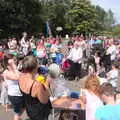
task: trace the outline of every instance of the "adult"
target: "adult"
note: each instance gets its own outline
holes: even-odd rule
[[[30,47],[31,51],[35,49],[36,49],[35,40],[34,36],[31,36],[30,41],[29,39]]]
[[[71,65],[70,70],[71,75],[73,78],[74,79],[76,77],[80,76],[81,67],[83,55],[83,51],[81,47],[79,46],[79,42],[75,42],[74,45],[75,46],[71,49],[70,53],[67,58],[70,65]]]
[[[7,57],[9,58],[7,61],[7,68],[3,73],[4,80],[6,81],[8,90],[8,97],[10,101],[13,106],[14,114],[14,120],[20,120],[21,118],[22,112],[23,114],[24,106],[24,101],[21,91],[20,91],[18,82],[20,73],[17,71],[17,69],[14,59],[13,60],[12,56]]]
[[[24,47],[24,45],[26,41],[27,37],[27,33],[25,32],[23,32],[22,36],[23,34],[23,36],[20,43],[21,47]]]
[[[24,31],[23,36],[20,43],[22,52],[25,57],[27,55],[29,51],[29,45],[30,47],[29,42],[28,40],[27,42],[27,33],[25,32]]]
[[[113,63],[115,64],[112,64],[112,69],[105,75],[107,75],[107,79],[109,83],[111,83],[114,88],[117,88],[117,82],[119,75],[119,69],[117,68],[119,68],[117,64]]]
[[[100,94],[101,98],[106,105],[103,106],[97,109],[96,112],[95,116],[96,120],[120,120],[120,105],[115,103],[115,93],[114,89],[110,83],[105,83],[101,85],[100,90]]]
[[[51,46],[51,50],[52,54],[51,55],[53,63],[56,63],[56,59],[57,55],[56,53],[62,48],[62,43],[61,45],[59,40],[57,40],[54,42],[56,43]]]
[[[96,109],[103,105],[103,104],[99,97],[99,91],[100,83],[98,79],[95,75],[90,75],[87,79],[85,83],[85,88],[84,92],[83,101],[85,103],[86,113],[86,120],[96,120],[95,117],[95,115]]]
[[[36,80],[37,70],[38,65],[37,60],[35,57],[31,56],[28,56],[24,58],[22,62],[22,74],[21,74],[19,83],[21,91],[22,91],[25,101],[25,105],[27,113],[30,119],[31,120],[47,120],[48,118],[49,112],[50,114],[51,104],[49,100],[49,90],[48,92],[49,85],[47,81],[45,84],[44,84]]]
[[[44,41],[41,39],[37,47],[37,56],[39,63],[39,64],[44,65],[48,64],[47,63],[47,58],[46,60],[47,54],[46,49],[44,45]]]
[[[17,42],[16,38],[11,38],[13,39],[9,38],[8,45],[9,51],[12,53],[17,52]]]
[[[114,62],[115,58],[116,58],[117,50],[116,46],[114,45],[114,41],[112,40],[109,41],[109,46],[106,52],[107,55],[110,55],[110,58],[111,62]]]

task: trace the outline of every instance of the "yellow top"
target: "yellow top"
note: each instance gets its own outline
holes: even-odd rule
[[[46,81],[44,76],[42,75],[40,75],[36,77],[36,80],[40,82],[41,84],[45,84]]]

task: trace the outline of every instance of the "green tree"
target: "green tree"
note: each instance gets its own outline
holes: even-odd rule
[[[96,9],[96,13],[97,17],[96,18],[96,22],[95,26],[96,30],[102,30],[107,29],[104,27],[106,27],[105,23],[106,25],[106,19],[107,13],[104,9],[97,5],[95,8]]]
[[[24,31],[35,32],[40,30],[40,26],[42,26],[41,22],[42,22],[40,18],[40,14],[41,4],[40,5],[39,0],[0,0],[0,28],[2,32],[1,31],[1,36],[8,36],[9,34],[12,35],[17,35]]]
[[[117,25],[113,27],[112,31],[112,35],[115,37],[120,37],[120,25]]]
[[[109,9],[107,13],[107,21],[106,26],[108,26],[108,29],[112,28],[115,23],[114,13],[113,13],[111,9]]]
[[[67,14],[70,4],[70,0],[51,0],[47,1],[41,1],[42,5],[42,11],[43,13],[41,19],[42,17],[42,21],[45,21],[43,22],[49,21],[52,31],[52,33],[54,33],[55,35],[56,31],[56,27],[61,26],[65,31],[65,25],[67,21]]]
[[[114,26],[115,21],[113,12],[110,10],[107,12],[102,8],[101,7],[97,5],[96,8],[95,6],[97,16],[96,19],[96,29],[98,30],[102,30],[100,31],[105,30],[110,30],[108,29],[112,28],[113,24]]]
[[[90,32],[92,32],[94,27],[95,19],[96,21],[96,13],[94,8],[91,4],[90,1],[86,0],[72,0],[71,5],[71,7],[69,11],[70,23],[70,24],[72,27],[72,29],[76,30],[76,31],[85,33]]]

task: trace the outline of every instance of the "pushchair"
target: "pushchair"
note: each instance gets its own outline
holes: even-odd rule
[[[75,73],[77,72],[73,70],[75,69],[72,69],[72,64],[73,64],[71,60],[67,59],[63,61],[61,67],[62,65],[61,69],[62,68],[63,73],[62,73],[65,79],[66,78],[68,80],[75,80],[76,77],[78,77]]]

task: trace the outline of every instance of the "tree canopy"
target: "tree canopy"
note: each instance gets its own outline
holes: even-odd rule
[[[39,30],[41,25],[42,25],[42,21],[40,19],[40,15],[39,17],[40,13],[41,5],[38,0],[0,0],[0,23],[1,35],[5,36],[10,34],[19,34],[20,32],[27,31],[33,31],[35,32]]]
[[[112,31],[115,21],[114,15],[112,11],[111,10],[107,11],[106,11],[102,8],[99,6],[93,6],[89,0],[0,0],[0,37],[7,37],[10,35],[18,35],[22,32],[26,31],[32,34],[35,33],[40,32],[44,32],[45,30],[45,24],[47,20],[50,24],[50,28],[51,26],[52,33],[56,34],[56,27],[62,27],[64,33],[71,33],[75,31],[78,32],[86,34],[93,32],[91,33],[102,31]]]

